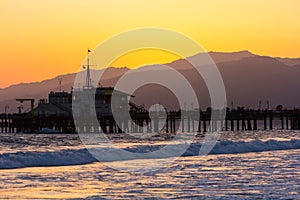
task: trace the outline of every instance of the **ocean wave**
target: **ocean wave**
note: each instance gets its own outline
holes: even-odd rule
[[[73,150],[68,150],[37,152],[28,152],[6,153],[0,154],[0,169],[8,169],[28,167],[51,166],[61,166],[85,164],[93,163],[99,161],[91,155],[87,149],[71,149]],[[244,141],[232,141],[226,140],[217,142],[210,154],[233,154],[254,152],[258,152],[278,150],[300,149],[300,140],[294,139],[286,141],[268,140],[267,141],[255,140],[246,142]],[[95,149],[91,150],[101,156],[100,160],[105,162],[112,161],[135,159],[164,158],[172,156],[168,153],[164,154],[151,154],[146,156],[142,153],[154,152],[152,151],[158,150],[164,146],[158,145],[140,145],[140,146],[123,149],[126,154],[119,154],[119,152],[111,148]],[[192,143],[182,156],[197,156],[201,147],[201,143]],[[173,144],[171,149],[175,149],[181,144]],[[108,151],[110,151],[109,156],[106,156]]]
[[[40,152],[26,152],[8,153],[0,154],[0,169],[7,169],[27,167],[50,166],[56,166],[75,165],[92,163],[98,161],[85,149],[78,149],[76,150],[65,150],[49,152],[50,151]]]

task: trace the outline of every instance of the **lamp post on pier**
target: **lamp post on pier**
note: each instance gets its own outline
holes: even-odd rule
[[[7,104],[5,107],[5,115],[7,115],[7,111],[9,108],[9,106]]]

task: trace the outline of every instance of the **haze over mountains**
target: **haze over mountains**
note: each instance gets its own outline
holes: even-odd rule
[[[279,103],[286,107],[300,107],[300,94],[299,90],[300,80],[300,58],[275,58],[264,56],[255,55],[247,51],[229,53],[211,52],[209,54],[217,65],[222,76],[225,86],[227,98],[227,104],[230,108],[232,102],[234,103],[234,107],[238,106],[253,107],[258,107],[258,102],[262,100],[262,107],[266,108],[266,102],[270,101],[270,107],[276,107]],[[40,98],[47,98],[49,91],[59,91],[58,79],[62,79],[62,90],[69,92],[73,86],[74,80],[76,73],[58,76],[52,79],[33,83],[23,83],[0,89],[0,112],[4,112],[4,106],[9,105],[9,112],[16,112],[19,103],[14,100],[17,98],[35,98],[37,103]],[[196,92],[202,109],[210,105],[210,101],[206,86],[201,76],[194,71],[186,60],[180,59],[166,65],[168,65],[182,73],[190,83]],[[145,86],[145,90],[142,88],[135,92],[136,97],[135,102],[144,104],[147,106],[161,98],[160,102],[171,109],[174,102],[170,101],[173,95],[164,88],[153,85],[151,86]],[[126,68],[109,68],[103,75],[101,81],[101,86],[114,86],[116,82],[122,75],[131,69]],[[148,70],[156,70],[155,64],[150,66],[144,66],[139,69],[134,70],[146,74]],[[92,71],[95,77],[103,71]],[[194,56],[201,56],[200,53]],[[26,102],[23,107],[27,107]],[[79,85],[74,87],[81,87]]]

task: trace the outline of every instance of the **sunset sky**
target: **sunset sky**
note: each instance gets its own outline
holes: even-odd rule
[[[100,43],[110,37],[121,32],[142,27],[158,27],[170,29],[180,32],[194,39],[208,51],[231,51],[248,50],[256,54],[283,57],[300,57],[300,0],[294,0],[211,0],[154,0],[148,1],[134,0],[13,0],[0,0],[0,14],[1,32],[0,59],[1,71],[0,88],[6,87],[12,84],[44,80],[62,74],[76,72],[85,58],[87,48],[93,49]],[[156,54],[150,51],[144,51],[144,57],[141,51],[139,56],[129,56],[114,63],[117,66],[124,66],[133,67],[140,64],[152,62],[164,63],[173,60],[174,56]]]

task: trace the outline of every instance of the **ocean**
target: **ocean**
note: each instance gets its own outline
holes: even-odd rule
[[[82,143],[77,134],[16,134],[4,133],[0,135],[0,199],[262,199],[300,199],[300,131],[250,131],[246,132],[222,132],[210,155],[198,156],[199,148],[202,140],[200,136],[181,157],[175,159],[171,157],[156,158],[118,159],[107,161],[99,161],[92,156]],[[164,135],[151,140],[133,140],[113,133],[110,139],[115,143],[115,147],[135,153],[153,151],[159,149],[165,145],[180,145]],[[140,170],[136,172],[125,170],[138,163],[149,165],[158,162],[163,162],[168,164],[153,170]],[[118,169],[110,167],[116,165]]]

